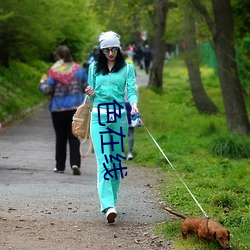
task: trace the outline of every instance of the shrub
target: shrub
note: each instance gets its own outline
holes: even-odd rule
[[[213,139],[211,145],[211,150],[213,154],[234,159],[245,158],[249,158],[250,154],[250,150],[249,141],[247,142],[248,138],[242,138],[238,136],[234,135],[225,135],[227,136],[222,135]]]
[[[212,198],[210,202],[212,205],[223,208],[227,208],[232,209],[236,207],[237,205],[235,199],[234,199],[232,194],[230,194],[227,192],[220,192],[222,193],[215,194]]]

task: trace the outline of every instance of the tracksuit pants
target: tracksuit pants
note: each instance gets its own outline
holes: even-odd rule
[[[118,194],[121,178],[124,178],[126,176],[127,170],[122,167],[122,160],[125,159],[124,154],[124,146],[126,141],[126,137],[128,130],[128,124],[126,110],[122,110],[125,111],[121,113],[121,118],[116,116],[105,113],[100,113],[92,111],[91,114],[91,121],[90,132],[94,147],[95,154],[97,163],[97,187],[100,201],[101,205],[101,211],[105,212],[107,208],[111,207],[115,207],[118,198]]]

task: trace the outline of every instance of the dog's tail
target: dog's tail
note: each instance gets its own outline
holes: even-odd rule
[[[177,213],[178,212],[175,212],[168,208],[164,206],[162,206],[162,208],[172,214],[185,220],[187,217],[185,215]]]

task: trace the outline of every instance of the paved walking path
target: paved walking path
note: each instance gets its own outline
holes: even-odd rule
[[[68,162],[65,174],[57,174],[52,171],[55,165],[54,156],[55,140],[50,115],[47,107],[41,109],[34,114],[11,127],[0,130],[0,231],[6,232],[0,234],[0,249],[30,249],[29,244],[34,244],[33,249],[97,249],[105,240],[99,235],[98,239],[90,241],[92,233],[101,230],[107,233],[112,229],[107,227],[104,215],[100,213],[99,200],[96,185],[96,163],[94,153],[82,160],[82,176],[73,176]],[[131,234],[143,230],[139,227],[152,232],[153,224],[166,220],[166,213],[160,210],[156,191],[150,187],[158,181],[156,171],[143,168],[135,168],[128,165],[128,176],[123,179],[120,192],[120,198],[117,205],[118,213],[116,232],[130,228],[130,235],[122,239],[122,243],[117,239],[113,239],[114,248],[110,247],[109,249],[116,249],[119,245],[123,249],[136,249],[139,245],[132,238]],[[51,221],[47,230],[52,230],[49,226],[60,223],[85,223],[81,236],[82,242],[78,239],[79,247],[73,246],[71,237],[62,247],[55,248],[53,237],[50,234],[50,240],[46,242],[46,238],[42,241],[37,237],[26,236],[27,228],[20,227],[7,223],[17,219],[16,223],[21,223],[18,217],[22,221],[29,221],[29,225],[33,225],[40,232],[46,229],[34,225],[34,221],[38,222]],[[140,237],[145,240],[145,244],[139,247],[143,249],[154,249],[154,245],[149,246],[151,241],[147,242],[142,231]],[[140,73],[137,78],[141,87],[147,78],[145,74]],[[87,242],[84,232],[90,234]],[[102,237],[108,237],[104,232]],[[132,230],[132,225],[137,226]]]
[[[139,88],[140,87],[146,87],[148,83],[148,80],[149,76],[145,74],[145,72],[144,71],[137,68],[136,71],[136,82]]]

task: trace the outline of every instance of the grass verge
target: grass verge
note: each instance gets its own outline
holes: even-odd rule
[[[48,70],[48,65],[40,61],[34,61],[28,65],[17,61],[13,61],[8,69],[0,66],[0,123],[5,125],[9,122],[15,119],[21,118],[25,115],[23,111],[32,112],[37,104],[38,106],[44,100],[49,99],[40,93],[38,89],[38,85],[42,75]]]
[[[159,184],[156,188],[160,190],[162,200],[174,210],[181,211],[189,217],[202,217],[203,214],[180,180],[180,178],[184,181],[208,215],[213,219],[218,221],[231,232],[231,241],[232,249],[242,250],[250,249],[250,240],[249,236],[250,230],[249,198],[250,146],[250,137],[233,135],[227,133],[226,119],[224,113],[222,98],[218,80],[211,68],[201,68],[203,83],[208,94],[212,100],[220,109],[220,113],[216,115],[203,115],[198,113],[193,101],[189,86],[186,68],[181,60],[173,60],[168,63],[164,70],[164,93],[160,94],[145,88],[140,88],[139,93],[140,98],[139,109],[144,123],[173,165],[174,169],[170,166],[150,137],[144,127],[135,128],[134,164],[151,168],[159,168],[164,184]],[[169,239],[175,238],[175,249],[220,249],[214,243],[207,243],[201,247],[197,239],[193,238],[186,242],[179,238],[181,220],[176,218],[173,222],[168,222],[157,225],[155,231]],[[249,113],[250,100],[246,100]]]

